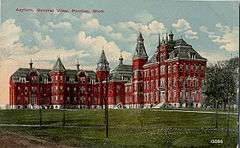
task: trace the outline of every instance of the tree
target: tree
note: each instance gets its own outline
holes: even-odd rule
[[[234,73],[233,73],[235,65],[233,61],[229,61],[217,62],[216,64],[212,64],[207,67],[206,76],[206,84],[204,93],[206,96],[205,103],[207,106],[211,106],[217,108],[219,107],[219,104],[225,111],[227,104],[231,105],[229,104],[235,103],[235,94],[236,96],[235,87],[236,87],[234,77]]]

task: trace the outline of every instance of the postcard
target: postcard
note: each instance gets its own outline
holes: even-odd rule
[[[174,0],[170,1],[160,0],[101,0],[1,0],[0,49],[0,147],[125,147],[237,147],[240,142],[239,125],[240,121],[239,80],[239,1],[190,1]]]

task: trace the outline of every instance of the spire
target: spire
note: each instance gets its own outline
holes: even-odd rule
[[[170,31],[169,38],[170,41],[173,41],[174,33],[173,35],[172,31]]]
[[[31,58],[29,64],[30,65],[30,69],[34,68],[33,67],[33,63]]]
[[[139,35],[137,39],[138,42],[143,42],[144,40],[141,32],[139,32]]]
[[[135,52],[133,58],[135,59],[140,58],[144,59],[148,59],[148,56],[145,49],[143,36],[142,35],[140,31],[138,38],[137,39],[137,44],[135,50]]]
[[[97,69],[95,70],[100,71],[109,71],[110,70],[109,66],[109,62],[108,62],[106,57],[105,54],[104,50],[103,49],[101,55],[97,64]]]
[[[64,66],[61,61],[60,57],[59,56],[55,64],[56,65],[54,65],[52,70],[57,71],[65,71],[66,70]]]
[[[119,65],[122,65],[123,64],[123,60],[122,53],[119,58]]]

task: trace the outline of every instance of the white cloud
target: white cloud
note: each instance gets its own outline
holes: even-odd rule
[[[91,13],[84,13],[80,15],[80,20],[82,20],[82,21],[91,19],[93,16]]]
[[[172,24],[172,25],[178,32],[183,31],[185,31],[191,29],[191,27],[189,23],[190,22],[188,22],[184,19],[178,19],[177,22]]]
[[[186,38],[191,39],[198,39],[197,32],[195,32],[193,31],[191,26],[189,22],[182,18],[183,19],[178,19],[177,22],[172,24],[172,28],[173,27],[175,28],[177,32],[182,32],[185,36]]]
[[[116,43],[112,41],[108,41],[102,36],[97,36],[95,37],[89,36],[88,37],[86,33],[81,31],[77,36],[75,42],[77,47],[78,47],[84,50],[84,53],[86,53],[90,54],[92,58],[90,59],[94,59],[93,64],[95,60],[95,64],[96,63],[96,59],[98,59],[100,55],[102,49],[104,49],[106,53],[106,55],[110,63],[116,63],[116,61],[119,57],[120,54],[122,50],[118,47]],[[128,52],[124,51],[122,52],[124,60],[125,59],[129,59],[131,58],[131,54]]]
[[[219,61],[224,61],[228,59],[226,55],[224,55],[224,53],[209,52],[208,50],[208,52],[198,51],[197,51],[199,54],[208,60],[207,64],[208,62],[208,64],[213,63],[217,63]]]
[[[193,32],[192,30],[187,30],[184,34],[186,38],[191,39],[198,39],[197,32]]]
[[[94,18],[95,19],[91,19],[86,22],[86,26],[89,28],[93,28],[96,29],[100,27],[99,21],[98,20]]]
[[[2,23],[0,27],[0,67],[2,61],[11,59],[13,55],[23,51],[24,50],[22,46],[23,46],[22,43],[18,42],[22,31],[21,27],[17,26],[14,19],[9,19]]]
[[[136,20],[141,22],[142,23],[147,23],[153,20],[153,18],[154,18],[152,14],[146,12],[136,15]]]
[[[136,31],[140,31],[144,33],[165,33],[166,31],[166,29],[163,23],[159,22],[155,20],[152,21],[145,25],[145,24],[133,22],[133,21],[124,22],[120,22],[114,25],[116,28],[120,28],[121,29],[126,30],[130,29]]]
[[[52,22],[48,22],[48,25],[53,28],[56,29],[71,29],[72,27],[71,23],[67,22],[62,22],[55,24]]]
[[[201,26],[200,29],[203,32],[207,33],[209,38],[215,43],[220,46],[220,49],[225,49],[227,51],[238,51],[239,49],[239,28],[237,27],[233,27],[225,26],[220,23],[217,23],[215,26],[215,28],[216,32],[208,31],[208,28],[205,26]]]
[[[53,41],[49,35],[45,35],[45,36],[41,34],[43,33],[37,32],[33,32],[32,34],[34,38],[38,41],[38,45],[40,48],[43,47],[48,48],[46,47],[51,47],[53,45]]]
[[[15,42],[19,40],[20,34],[22,31],[22,29],[20,27],[16,26],[15,21],[14,19],[10,19],[2,23],[0,28],[1,34],[1,45],[4,44],[6,46],[12,45]]]
[[[0,104],[6,104],[8,103],[9,95],[8,91],[9,91],[8,87],[9,83],[9,78],[11,73],[12,73],[17,69],[18,61],[14,60],[13,57],[15,54],[23,51],[22,44],[18,42],[22,31],[21,27],[17,26],[14,19],[9,19],[2,23],[0,27],[0,74],[0,82],[1,86],[0,89]]]

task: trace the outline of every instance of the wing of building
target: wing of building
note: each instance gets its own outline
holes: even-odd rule
[[[81,69],[78,62],[75,70],[65,68],[59,57],[52,69],[37,69],[33,68],[33,62],[29,62],[29,68],[19,68],[10,78],[10,95],[9,102],[12,108],[57,108],[104,108],[106,104],[111,108],[140,108],[161,107],[165,105],[175,107],[201,107],[202,93],[201,88],[202,84],[205,79],[206,64],[207,60],[194,50],[192,46],[182,39],[178,39],[174,40],[174,35],[171,33],[161,40],[159,35],[158,45],[153,55],[149,58],[145,48],[143,35],[140,33],[137,39],[137,42],[132,59],[132,65],[124,64],[124,60],[120,54],[119,63],[113,70],[110,70],[109,63],[103,49],[97,64],[96,72]]]

